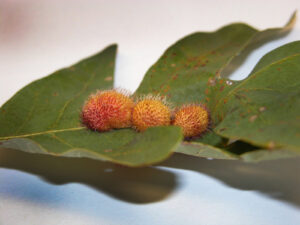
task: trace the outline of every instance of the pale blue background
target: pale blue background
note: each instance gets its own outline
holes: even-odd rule
[[[156,224],[227,225],[300,225],[300,159],[280,160],[254,164],[231,161],[199,159],[181,155],[176,155],[158,166],[140,169],[130,169],[106,163],[85,159],[62,159],[46,156],[28,154],[16,151],[0,149],[0,225],[81,225],[116,224],[133,225],[137,224],[150,225]],[[23,0],[0,0],[0,105],[10,98],[21,87],[62,67],[70,65],[81,59],[94,53],[115,42],[119,44],[115,85],[134,91],[148,68],[153,64],[166,48],[180,38],[195,31],[204,30],[211,31],[231,22],[243,21],[261,29],[283,25],[294,10],[300,7],[300,1],[232,1],[191,1],[140,1],[136,0],[110,1],[57,0],[53,1]],[[300,38],[300,27],[298,22],[294,31],[284,38],[269,43],[256,50],[247,58],[245,63],[233,74],[233,78],[240,79],[248,74],[263,54],[283,44]]]

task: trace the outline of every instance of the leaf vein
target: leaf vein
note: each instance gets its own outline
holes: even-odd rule
[[[81,95],[88,87],[91,82],[94,78],[95,77],[95,73],[91,73],[93,74],[91,75],[89,80],[84,84],[82,89],[79,92],[66,102],[60,111],[58,116],[56,120],[51,127],[52,128],[56,126],[61,119],[65,111],[69,104]]]
[[[64,132],[80,130],[86,129],[86,127],[77,127],[73,128],[69,128],[57,130],[51,130],[39,132],[26,134],[22,135],[10,136],[4,137],[0,137],[0,140],[6,140],[14,138],[22,138],[27,137],[40,135],[47,134],[62,132]]]

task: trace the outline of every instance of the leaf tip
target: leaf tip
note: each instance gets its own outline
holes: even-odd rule
[[[297,17],[297,10],[298,12],[297,8],[293,13],[288,21],[285,26],[286,28],[290,29],[295,25]]]
[[[110,49],[116,51],[117,51],[118,47],[118,44],[117,43],[113,43],[109,45],[106,49]]]

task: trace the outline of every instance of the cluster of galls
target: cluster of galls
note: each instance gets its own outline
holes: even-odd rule
[[[185,105],[173,111],[169,106],[165,99],[159,96],[153,96],[149,95],[134,101],[126,91],[118,90],[112,89],[114,90],[99,91],[89,97],[82,109],[82,122],[91,129],[96,130],[101,132],[121,128],[132,127],[139,131],[143,131],[150,127],[174,125],[181,127],[184,135],[187,138],[195,137],[203,134],[209,128],[210,118],[208,110],[202,104],[193,104]]]

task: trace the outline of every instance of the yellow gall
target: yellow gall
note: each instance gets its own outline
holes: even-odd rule
[[[165,126],[170,125],[171,121],[171,114],[170,110],[165,101],[166,100],[161,100],[160,97],[159,97],[148,96],[143,99],[139,101],[136,105],[133,110],[132,117],[132,122],[134,127],[139,131],[143,131],[150,127],[159,126]]]
[[[199,136],[203,134],[208,129],[210,121],[210,118],[208,110],[203,106],[201,105],[193,104],[191,105],[182,106],[179,110],[178,109],[175,113],[173,121],[173,125],[181,127],[184,135],[187,139],[188,138]]]
[[[90,96],[83,107],[82,112],[82,121],[85,125],[91,129],[99,131],[107,131],[114,128],[123,128],[131,126],[131,115],[134,104],[133,100],[129,96],[129,94],[122,90],[109,90],[105,91],[98,91],[97,93]]]

